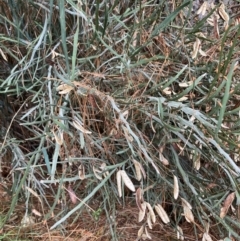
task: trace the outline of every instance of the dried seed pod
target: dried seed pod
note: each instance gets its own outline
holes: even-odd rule
[[[152,222],[151,217],[149,212],[147,215],[147,220],[148,226],[151,230],[152,228]]]
[[[153,224],[154,223],[156,222],[156,217],[152,207],[147,201],[146,204],[149,211]]]
[[[146,202],[143,202],[141,205],[141,209],[143,209],[139,211],[138,222],[141,222],[144,218],[146,211]]]
[[[138,231],[138,238],[141,238],[143,234],[144,230],[144,225],[142,225],[140,229]]]
[[[170,222],[170,220],[166,212],[160,204],[157,204],[155,207],[155,209],[162,221],[166,224]]]
[[[71,200],[73,204],[76,204],[77,200],[77,197],[70,185],[69,185],[67,189],[68,192]]]
[[[135,192],[135,187],[132,182],[130,178],[128,177],[127,173],[123,170],[120,171],[122,179],[125,185],[133,192]]]
[[[117,186],[119,197],[122,197],[122,190],[121,179],[122,179],[121,175],[121,171],[119,170],[116,175],[117,181]]]
[[[179,186],[177,177],[174,175],[174,199],[177,199],[179,194]]]
[[[143,201],[144,203],[143,194],[143,190],[140,188],[139,187],[136,191],[136,203],[138,207],[141,211],[143,211],[142,206]]]
[[[78,168],[78,172],[80,180],[84,180],[85,178],[85,168],[83,164],[81,164]]]

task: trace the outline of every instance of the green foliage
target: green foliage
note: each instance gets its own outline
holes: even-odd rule
[[[7,146],[11,148],[12,154],[11,159],[12,191],[14,195],[5,219],[1,224],[0,229],[8,222],[19,200],[23,199],[27,210],[31,210],[32,198],[36,198],[44,220],[48,220],[55,213],[52,229],[63,224],[74,215],[74,223],[80,214],[79,210],[90,205],[95,198],[99,203],[99,208],[93,212],[93,218],[98,219],[103,209],[109,218],[115,207],[115,203],[120,201],[124,204],[126,192],[120,200],[116,177],[118,170],[124,170],[132,182],[137,181],[135,187],[145,190],[144,199],[153,206],[160,203],[168,209],[172,227],[179,226],[183,219],[182,214],[181,197],[192,204],[195,230],[200,226],[205,230],[206,222],[211,225],[219,222],[219,237],[229,233],[239,239],[237,232],[240,223],[235,216],[228,213],[226,218],[219,218],[220,211],[224,201],[230,192],[235,192],[237,207],[239,203],[239,177],[240,169],[237,164],[239,149],[239,71],[237,59],[239,55],[238,39],[240,34],[239,25],[230,22],[226,32],[223,19],[219,19],[219,39],[215,35],[207,20],[214,18],[219,6],[214,6],[199,22],[197,13],[193,19],[191,10],[194,1],[89,1],[53,0],[44,2],[28,0],[24,1],[1,1],[1,8],[7,10],[0,12],[0,27],[4,30],[0,37],[1,62],[10,68],[0,72],[0,107],[3,114],[0,118],[1,130],[0,153]],[[176,201],[173,196],[174,181],[172,176],[177,176],[179,181],[179,196]],[[136,161],[143,168],[142,178],[137,178]],[[9,160],[4,153],[1,157],[2,167]],[[56,209],[59,199],[63,205],[61,210]],[[202,49],[195,50],[199,40]],[[193,51],[197,51],[197,55],[193,58]],[[116,231],[111,227],[112,236]],[[147,178],[143,178],[144,170]],[[11,115],[10,119],[4,117]],[[73,208],[67,208],[74,204]]]

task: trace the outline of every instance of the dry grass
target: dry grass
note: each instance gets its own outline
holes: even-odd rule
[[[196,1],[63,1],[2,1],[0,3],[0,51],[2,68],[0,72],[0,147],[1,191],[3,198],[0,213],[0,237],[5,240],[141,240],[149,233],[153,240],[173,240],[177,238],[177,227],[182,229],[185,240],[204,240],[204,236],[216,240],[227,238],[239,239],[239,147],[239,62],[239,6],[225,0],[225,5],[209,5],[205,8]],[[149,218],[152,209],[159,203],[171,222],[166,225],[159,216],[150,228],[155,217]],[[139,212],[143,211],[144,202],[149,202],[142,222],[138,222]],[[24,218],[28,220],[24,228],[21,222]],[[140,235],[141,226],[144,232]]]

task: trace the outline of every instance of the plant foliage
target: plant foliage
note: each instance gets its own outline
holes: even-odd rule
[[[64,226],[71,216],[71,223],[75,223],[84,207],[89,209],[95,218],[97,210],[90,209],[93,200],[99,201],[99,210],[104,210],[110,222],[118,202],[124,205],[126,199],[135,198],[144,226],[139,230],[138,237],[149,237],[148,229],[155,223],[157,213],[164,223],[169,223],[177,232],[185,219],[194,226],[195,238],[201,233],[206,239],[210,237],[222,238],[228,235],[238,238],[239,216],[229,206],[239,209],[239,136],[239,47],[238,42],[240,34],[239,19],[236,15],[237,7],[231,9],[228,4],[215,5],[209,1],[201,5],[193,1],[115,1],[84,0],[34,1],[28,0],[4,1],[0,3],[0,53],[1,57],[0,86],[0,115],[1,133],[0,157],[2,170],[1,179],[13,194],[10,207],[1,225],[8,223],[18,203],[24,200],[25,207],[24,220],[35,213],[47,222],[51,219],[51,229]],[[112,236],[117,239],[115,226],[110,224]],[[214,230],[210,228],[218,223]]]

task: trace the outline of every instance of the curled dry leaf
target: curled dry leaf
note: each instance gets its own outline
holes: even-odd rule
[[[140,209],[138,218],[138,222],[141,222],[144,218],[146,211],[146,202],[143,202],[141,205],[141,209]]]
[[[170,222],[170,220],[166,212],[160,204],[157,204],[155,207],[155,209],[162,221],[166,224]]]
[[[179,195],[179,188],[178,179],[174,174],[174,199],[177,199]]]
[[[229,194],[224,202],[223,207],[221,209],[220,213],[220,217],[223,218],[225,217],[228,211],[228,210],[232,203],[235,197],[235,192],[233,192]]]
[[[124,183],[128,188],[129,189],[133,192],[135,192],[135,187],[132,182],[130,178],[128,177],[127,173],[123,170],[120,171],[122,179]]]
[[[122,191],[121,178],[122,178],[121,175],[121,170],[119,170],[116,175],[117,181],[117,185],[119,197],[122,197]]]
[[[146,203],[147,207],[149,211],[149,213],[153,223],[157,222],[156,221],[156,217],[152,207],[147,201]]]
[[[85,168],[83,164],[80,164],[79,168],[78,166],[78,173],[80,180],[84,180],[85,178]]]

